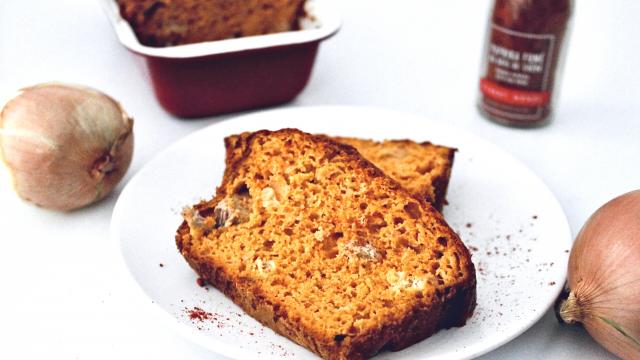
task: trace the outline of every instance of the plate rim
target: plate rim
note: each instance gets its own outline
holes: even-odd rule
[[[341,112],[385,113],[406,119],[412,118],[440,128],[445,132],[458,132],[491,149],[499,152],[510,160],[520,165],[521,169],[541,185],[541,189],[548,193],[553,206],[557,207],[558,213],[561,218],[556,220],[564,227],[557,230],[559,239],[567,239],[569,248],[573,242],[573,234],[565,211],[558,198],[545,181],[521,160],[496,144],[468,129],[438,121],[428,116],[373,106],[323,105],[307,106],[283,107],[245,113],[223,119],[196,130],[178,139],[161,151],[152,156],[131,178],[120,193],[113,210],[108,235],[118,251],[119,263],[126,268],[128,287],[135,288],[138,297],[152,302],[152,308],[158,313],[157,318],[176,331],[184,338],[211,352],[225,356],[239,359],[255,356],[254,352],[237,347],[201,332],[177,319],[174,315],[164,309],[146,292],[133,273],[125,258],[125,247],[120,236],[123,200],[134,186],[152,166],[156,162],[166,154],[170,153],[183,144],[214,128],[224,128],[232,122],[249,121],[256,118],[284,112],[330,111]],[[460,360],[474,358],[489,353],[512,341],[537,324],[551,307],[562,290],[561,285],[554,292],[545,305],[537,307],[527,322],[507,336],[500,337],[498,341],[490,341],[490,346],[480,346],[476,344],[468,348],[468,351],[454,358]],[[567,268],[563,266],[556,274],[566,282]],[[277,358],[268,354],[260,354],[266,358]],[[568,261],[569,254],[565,254]]]

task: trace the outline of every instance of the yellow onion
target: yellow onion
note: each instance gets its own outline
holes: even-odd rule
[[[66,211],[82,207],[104,198],[124,176],[131,162],[133,148],[132,119],[128,116],[119,103],[101,92],[85,87],[54,83],[49,83],[26,88],[20,91],[17,96],[7,102],[0,114],[0,155],[6,166],[17,194],[24,199],[46,208]]]
[[[590,335],[599,343],[611,352],[624,359],[640,359],[640,189],[616,198],[605,204],[590,217],[578,235],[570,255],[568,274],[567,291],[558,304],[558,318],[567,323],[582,323]]]

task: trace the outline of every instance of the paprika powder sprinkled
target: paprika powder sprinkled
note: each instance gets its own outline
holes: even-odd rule
[[[487,34],[480,85],[479,108],[482,114],[494,121],[507,125],[524,127],[539,126],[549,122],[554,98],[554,91],[559,79],[558,71],[562,61],[568,25],[573,6],[573,0],[495,0]]]

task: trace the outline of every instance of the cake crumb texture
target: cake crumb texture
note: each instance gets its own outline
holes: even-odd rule
[[[367,159],[396,181],[415,196],[425,200],[433,205],[436,209],[441,210],[447,199],[445,199],[456,149],[444,146],[436,145],[429,142],[418,143],[410,140],[386,140],[380,142],[355,138],[338,137],[334,140],[353,146]]]
[[[331,137],[334,141],[353,146],[363,156],[410,192],[417,198],[422,199],[432,204],[440,212],[446,203],[446,195],[455,155],[456,149],[427,142],[418,143],[411,140],[390,140],[378,141],[349,137]],[[242,154],[249,133],[229,136],[225,140],[227,151],[227,163]]]
[[[353,147],[339,143],[327,137],[310,135],[294,129],[286,129],[275,132],[263,131],[244,135],[245,145],[240,155],[227,152],[227,166],[222,183],[213,199],[196,205],[184,213],[185,219],[176,236],[178,249],[197,274],[224,293],[257,320],[326,359],[360,359],[370,357],[382,350],[400,350],[429,336],[439,329],[464,325],[475,307],[476,285],[475,271],[468,251],[437,210],[424,200],[418,199],[360,155]]]

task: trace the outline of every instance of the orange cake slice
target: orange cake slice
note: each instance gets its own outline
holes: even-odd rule
[[[360,359],[372,356],[383,349],[400,350],[429,336],[439,329],[464,325],[475,307],[476,279],[469,252],[438,211],[425,201],[414,196],[352,148],[326,137],[310,135],[294,129],[285,129],[276,132],[262,131],[245,135],[246,146],[239,157],[229,154],[225,174],[214,198],[184,210],[185,219],[176,236],[177,248],[197,274],[222,292],[260,322],[326,359]]]

